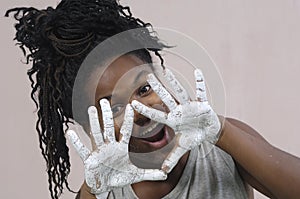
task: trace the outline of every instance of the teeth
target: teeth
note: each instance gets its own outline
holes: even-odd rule
[[[141,132],[141,136],[144,136],[149,133],[159,125],[159,123],[156,123],[152,125],[145,130],[146,131]]]

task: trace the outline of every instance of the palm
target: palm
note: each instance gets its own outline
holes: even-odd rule
[[[140,169],[133,165],[129,159],[128,150],[128,145],[131,134],[133,123],[133,118],[134,114],[132,108],[128,105],[125,112],[125,119],[120,132],[122,136],[119,142],[116,140],[111,110],[107,100],[101,100],[100,102],[102,110],[104,129],[103,134],[100,128],[97,109],[93,106],[89,108],[89,116],[92,135],[96,145],[96,149],[91,152],[88,148],[83,145],[74,131],[68,131],[68,135],[71,141],[84,163],[85,171],[85,179],[87,184],[91,189],[92,193],[97,194],[103,193],[111,190],[116,187],[120,187],[145,180],[162,180],[166,179],[166,175],[162,170],[148,169]]]
[[[101,189],[109,189],[113,186],[122,186],[126,185],[126,182],[121,182],[120,180],[116,180],[116,182],[111,181],[117,178],[115,176],[123,176],[125,171],[125,176],[128,175],[128,171],[129,161],[126,151],[122,150],[124,144],[116,143],[109,143],[101,146],[95,151],[93,151],[90,155],[84,162],[85,169],[86,183],[92,188],[96,188],[95,193],[101,186]],[[128,164],[124,164],[126,161]],[[102,171],[101,173],[98,171]],[[122,162],[122,164],[119,163]]]
[[[171,127],[175,131],[177,138],[177,143],[169,155],[164,162],[162,168],[169,173],[185,152],[199,145],[204,141],[208,141],[215,144],[218,138],[218,134],[220,129],[220,123],[216,114],[208,103],[206,93],[204,78],[200,70],[195,70],[196,90],[196,100],[191,100],[185,89],[180,84],[173,74],[167,69],[165,75],[167,81],[171,86],[177,98],[175,99],[156,78],[152,73],[148,77],[148,81],[152,88],[157,94],[168,108],[169,112],[168,113],[148,107],[136,101],[132,102],[133,107],[140,113],[151,119],[165,124]]]

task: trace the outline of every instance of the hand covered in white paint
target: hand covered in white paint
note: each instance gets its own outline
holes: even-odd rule
[[[218,141],[221,125],[217,115],[208,103],[206,93],[204,78],[202,73],[198,68],[194,71],[196,86],[196,100],[191,100],[187,92],[175,77],[170,70],[166,69],[164,72],[164,76],[174,92],[176,99],[172,96],[153,74],[149,74],[147,81],[168,108],[169,112],[165,112],[152,108],[146,106],[137,101],[133,101],[132,104],[135,110],[147,117],[158,122],[166,124],[174,130],[176,135],[177,143],[164,162],[161,169],[169,173],[177,163],[180,158],[189,150],[199,145],[204,141],[207,141],[214,144]]]
[[[163,171],[152,169],[141,169],[132,164],[129,158],[128,151],[128,145],[132,130],[134,113],[131,106],[127,105],[125,113],[125,117],[120,132],[122,137],[119,142],[116,140],[114,127],[114,123],[111,110],[109,103],[106,99],[102,99],[100,102],[103,118],[103,126],[104,132],[101,131],[98,118],[98,113],[96,107],[92,106],[88,109],[91,131],[96,146],[95,150],[91,151],[84,145],[83,145],[75,131],[69,130],[67,134],[71,142],[83,161],[85,169],[85,178],[87,185],[91,188],[91,192],[99,196],[104,195],[113,188],[120,187],[130,184],[146,180],[164,180],[167,176]]]

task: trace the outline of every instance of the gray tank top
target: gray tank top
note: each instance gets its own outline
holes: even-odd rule
[[[230,156],[219,148],[208,143],[203,143],[202,145],[191,150],[187,164],[179,181],[175,188],[167,195],[162,199],[194,199],[198,198],[219,199],[244,199],[248,198],[245,186],[239,175],[231,156]],[[124,187],[115,189],[110,192],[108,198],[111,199],[134,199],[138,198],[130,185]]]

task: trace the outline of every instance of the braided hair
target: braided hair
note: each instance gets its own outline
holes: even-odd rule
[[[64,134],[64,125],[68,125],[73,117],[72,112],[72,90],[77,73],[84,59],[93,48],[106,39],[114,35],[124,31],[136,28],[148,28],[152,25],[132,16],[129,7],[122,6],[115,0],[62,0],[55,9],[51,7],[41,10],[31,7],[20,7],[11,9],[6,12],[5,16],[9,16],[10,13],[14,13],[14,18],[17,22],[15,25],[16,33],[14,39],[22,50],[26,59],[26,63],[32,65],[27,73],[31,82],[32,91],[30,96],[36,105],[38,118],[36,124],[36,128],[39,138],[39,145],[43,156],[46,161],[48,177],[49,189],[52,199],[58,199],[65,187],[71,192],[67,179],[70,172],[70,165],[69,152]],[[148,31],[148,38],[162,47],[155,49],[141,49],[131,52],[144,61],[151,63],[152,59],[150,53],[152,50],[159,58],[163,67],[163,60],[159,52],[163,48],[168,46],[161,43],[157,37]]]

